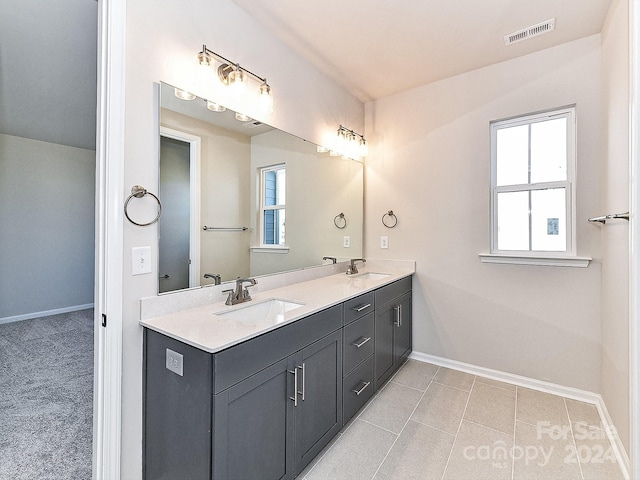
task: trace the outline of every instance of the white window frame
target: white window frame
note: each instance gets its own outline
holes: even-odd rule
[[[490,229],[491,233],[490,244],[490,254],[480,254],[481,260],[486,263],[500,263],[586,267],[590,259],[585,257],[577,257],[576,232],[576,190],[575,186],[576,172],[576,149],[577,137],[575,105],[572,105],[490,122],[491,169],[490,188]],[[567,120],[567,179],[562,181],[545,182],[497,186],[497,133],[500,129],[532,124],[553,119],[565,116]],[[553,188],[565,188],[566,228],[566,243],[564,251],[502,250],[498,249],[498,197],[499,193],[542,190]]]
[[[273,165],[260,168],[260,188],[259,192],[260,198],[259,222],[260,228],[260,249],[277,250],[282,250],[287,253],[288,249],[286,245],[286,230],[285,233],[285,244],[265,244],[265,234],[264,215],[265,211],[283,209],[286,213],[286,200],[285,204],[269,205],[270,206],[265,205],[265,193],[266,183],[265,176],[267,172],[282,170],[286,170],[286,164],[282,163],[282,164]]]

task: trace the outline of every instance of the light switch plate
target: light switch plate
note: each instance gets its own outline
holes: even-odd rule
[[[145,246],[143,247],[136,247],[132,248],[132,275],[138,275],[151,273],[151,246]]]
[[[167,348],[166,351],[166,368],[179,376],[183,376],[183,355],[176,352]]]
[[[344,236],[343,239],[343,247],[346,248],[350,248],[350,236]]]

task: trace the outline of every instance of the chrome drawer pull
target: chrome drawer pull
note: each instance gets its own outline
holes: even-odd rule
[[[372,306],[371,305],[369,302],[368,304],[364,304],[358,307],[354,307],[353,310],[355,310],[357,312],[363,311],[364,310]]]
[[[359,349],[360,348],[364,345],[371,340],[371,337],[361,337],[362,340],[359,343],[357,342],[352,343],[352,346],[354,346]]]
[[[370,382],[364,382],[364,384],[360,389],[356,389],[352,390],[358,397],[370,384]]]
[[[289,374],[290,373],[294,375],[294,396],[289,398],[291,401],[292,399],[294,403],[294,407],[298,407],[298,367],[296,367],[292,370],[289,370]]]
[[[306,400],[305,399],[305,380],[306,374],[305,363],[303,362],[301,367],[297,367],[302,369],[302,391],[300,392],[302,396],[302,401]]]

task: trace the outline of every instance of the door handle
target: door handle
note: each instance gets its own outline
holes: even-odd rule
[[[296,367],[302,369],[302,391],[300,392],[302,401],[306,400],[305,399],[305,389],[306,391],[305,384],[306,372],[305,363],[303,362],[301,367]]]
[[[396,315],[396,317],[394,320],[394,326],[399,327],[401,326],[401,306],[399,305],[397,305],[393,307],[395,311]]]
[[[290,373],[294,375],[294,396],[288,398],[294,402],[294,407],[298,407],[298,390],[297,386],[298,382],[298,367],[296,367],[292,370],[289,370],[289,374]]]
[[[171,277],[167,274],[164,275],[159,277],[159,279],[167,279]]]

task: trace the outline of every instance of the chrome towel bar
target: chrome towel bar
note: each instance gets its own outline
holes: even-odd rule
[[[202,228],[203,231],[244,231],[249,230],[249,227],[212,227],[204,225]]]
[[[608,220],[615,219],[624,219],[628,221],[629,221],[629,212],[625,212],[625,213],[614,214],[610,214],[596,217],[592,217],[588,219],[588,222],[595,223],[599,223],[606,224],[607,219]]]

